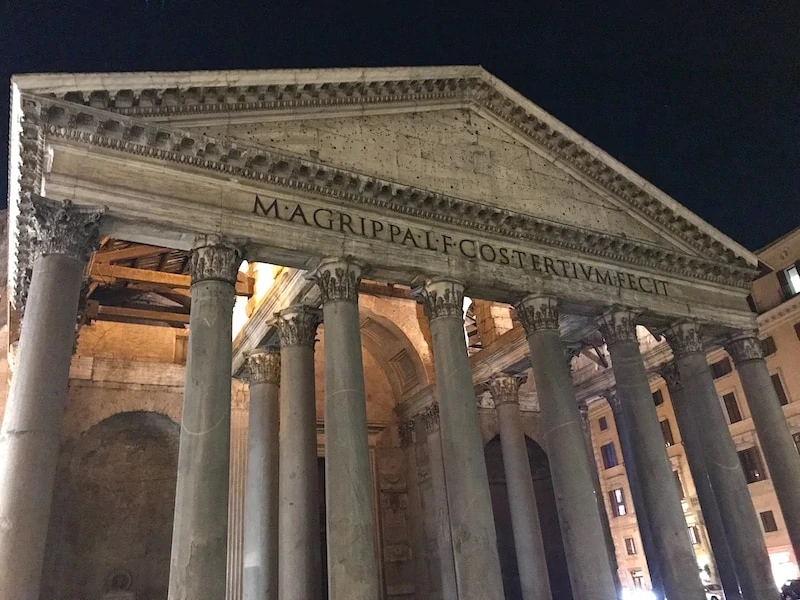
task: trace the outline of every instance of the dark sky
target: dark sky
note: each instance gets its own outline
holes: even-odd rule
[[[800,0],[745,2],[575,2],[540,3],[533,0],[482,2],[351,1],[312,2],[173,0],[75,1],[19,0],[4,3],[0,15],[0,78],[19,72],[229,69],[461,64],[479,64],[748,248],[756,249],[800,224]],[[7,117],[2,117],[0,137],[7,140]],[[7,94],[1,93],[2,113],[8,115]],[[3,177],[2,198],[7,196]]]

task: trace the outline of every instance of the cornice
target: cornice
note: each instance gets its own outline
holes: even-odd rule
[[[221,176],[232,177],[335,198],[343,201],[461,227],[506,238],[532,242],[617,262],[746,289],[757,272],[742,259],[713,251],[713,245],[698,245],[702,233],[693,243],[702,258],[639,241],[548,221],[529,215],[341,169],[235,139],[215,138],[122,114],[117,102],[100,102],[97,95],[81,96],[86,104],[103,105],[101,109],[68,101],[22,94],[22,102],[25,109],[24,129],[27,146],[23,144],[21,161],[30,174],[23,179],[20,204],[40,182],[44,137],[65,140],[150,159],[196,168]],[[396,102],[399,96],[406,100],[417,94],[463,94],[488,110],[500,111],[499,98],[487,83],[477,78],[428,81],[407,88],[400,82],[388,82],[379,95],[373,85],[353,84],[350,96],[346,84],[334,86],[323,96],[321,84],[317,98],[306,84],[296,102],[364,103],[369,96],[376,102]],[[657,200],[633,194],[617,177],[608,178],[591,170],[574,142],[559,143],[557,134],[546,123],[514,113],[524,133],[553,153],[566,152],[562,160],[570,160],[615,195],[623,199],[627,189],[631,206],[687,242],[687,230],[681,216],[664,222],[664,210],[654,213]],[[21,247],[28,229],[24,216],[18,223]],[[15,301],[24,297],[26,282],[16,282]],[[153,106],[196,106],[178,93],[178,103]],[[223,104],[228,111],[247,103]],[[274,100],[276,107],[286,107],[283,100]],[[20,260],[21,272],[29,261]],[[28,212],[20,205],[20,216]],[[25,248],[18,256],[25,258]]]
[[[438,101],[460,101],[481,107],[548,151],[551,156],[569,165],[696,250],[703,256],[712,256],[728,263],[747,267],[747,262],[651,192],[651,187],[617,168],[589,149],[589,144],[562,130],[566,128],[528,101],[521,101],[518,94],[481,69],[457,68],[387,69],[383,71],[384,79],[366,72],[351,70],[322,71],[289,77],[281,72],[239,73],[234,78],[187,73],[175,78],[146,78],[148,87],[121,89],[122,81],[128,85],[138,74],[120,74],[116,77],[94,80],[106,87],[99,89],[78,89],[54,88],[53,96],[79,105],[113,111],[128,116],[159,118],[255,112],[277,112],[313,110],[335,107],[434,103]],[[239,81],[250,83],[267,82],[261,85],[229,85]],[[24,83],[35,81],[22,77]]]

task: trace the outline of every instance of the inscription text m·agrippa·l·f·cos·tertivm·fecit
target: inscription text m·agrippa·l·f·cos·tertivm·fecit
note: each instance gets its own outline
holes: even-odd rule
[[[456,254],[465,258],[499,265],[516,267],[551,276],[579,280],[651,294],[669,296],[667,282],[653,277],[640,275],[618,270],[600,268],[577,261],[560,259],[542,254],[528,252],[478,240],[404,226],[369,217],[355,216],[343,211],[328,208],[308,207],[296,202],[266,201],[256,195],[252,211],[253,214],[269,218],[365,238],[378,240],[407,247],[450,255]]]

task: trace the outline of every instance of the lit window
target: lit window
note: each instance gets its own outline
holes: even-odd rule
[[[774,515],[773,511],[766,511],[758,513],[759,514],[765,534],[766,533],[778,531],[778,527]]]
[[[748,484],[760,481],[767,479],[760,454],[757,448],[754,446],[737,452],[738,456]]]
[[[607,469],[617,466],[618,462],[615,447],[613,441],[600,447],[603,460],[604,468]]]
[[[665,444],[668,447],[674,445],[674,440],[669,420],[668,419],[664,419],[660,421],[660,425]]]
[[[795,264],[778,273],[778,276],[785,299],[789,299],[796,295],[800,294],[800,270],[797,262]]]
[[[608,429],[608,425],[607,418],[604,416],[598,419],[598,424],[600,431],[604,431]]]
[[[624,539],[627,555],[633,555],[637,554],[636,546],[634,538],[628,538]]]
[[[630,571],[631,578],[635,589],[644,589],[645,583],[644,575],[642,570],[636,570],[634,571]]]
[[[713,378],[717,379],[732,372],[732,367],[729,359],[726,357],[710,365],[710,369],[712,373]]]
[[[771,375],[771,379],[777,396],[781,405],[786,405],[789,401],[786,394],[779,375],[778,373]]]
[[[724,403],[730,424],[733,424],[742,421],[742,416],[734,393],[728,393],[723,396],[723,403]]]
[[[623,516],[627,514],[627,511],[625,501],[624,492],[622,488],[617,488],[609,492],[609,496],[612,512],[615,517]]]
[[[692,545],[698,545],[700,542],[699,532],[696,526],[689,526],[688,531],[689,535]]]

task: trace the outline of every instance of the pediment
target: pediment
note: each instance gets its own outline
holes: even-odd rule
[[[39,184],[43,160],[41,141],[48,136],[205,170],[215,174],[281,185],[504,235],[564,247],[722,283],[747,286],[758,260],[750,253],[480,68],[443,67],[439,68],[153,74],[41,75],[15,77],[11,120],[20,139],[21,199]]]

